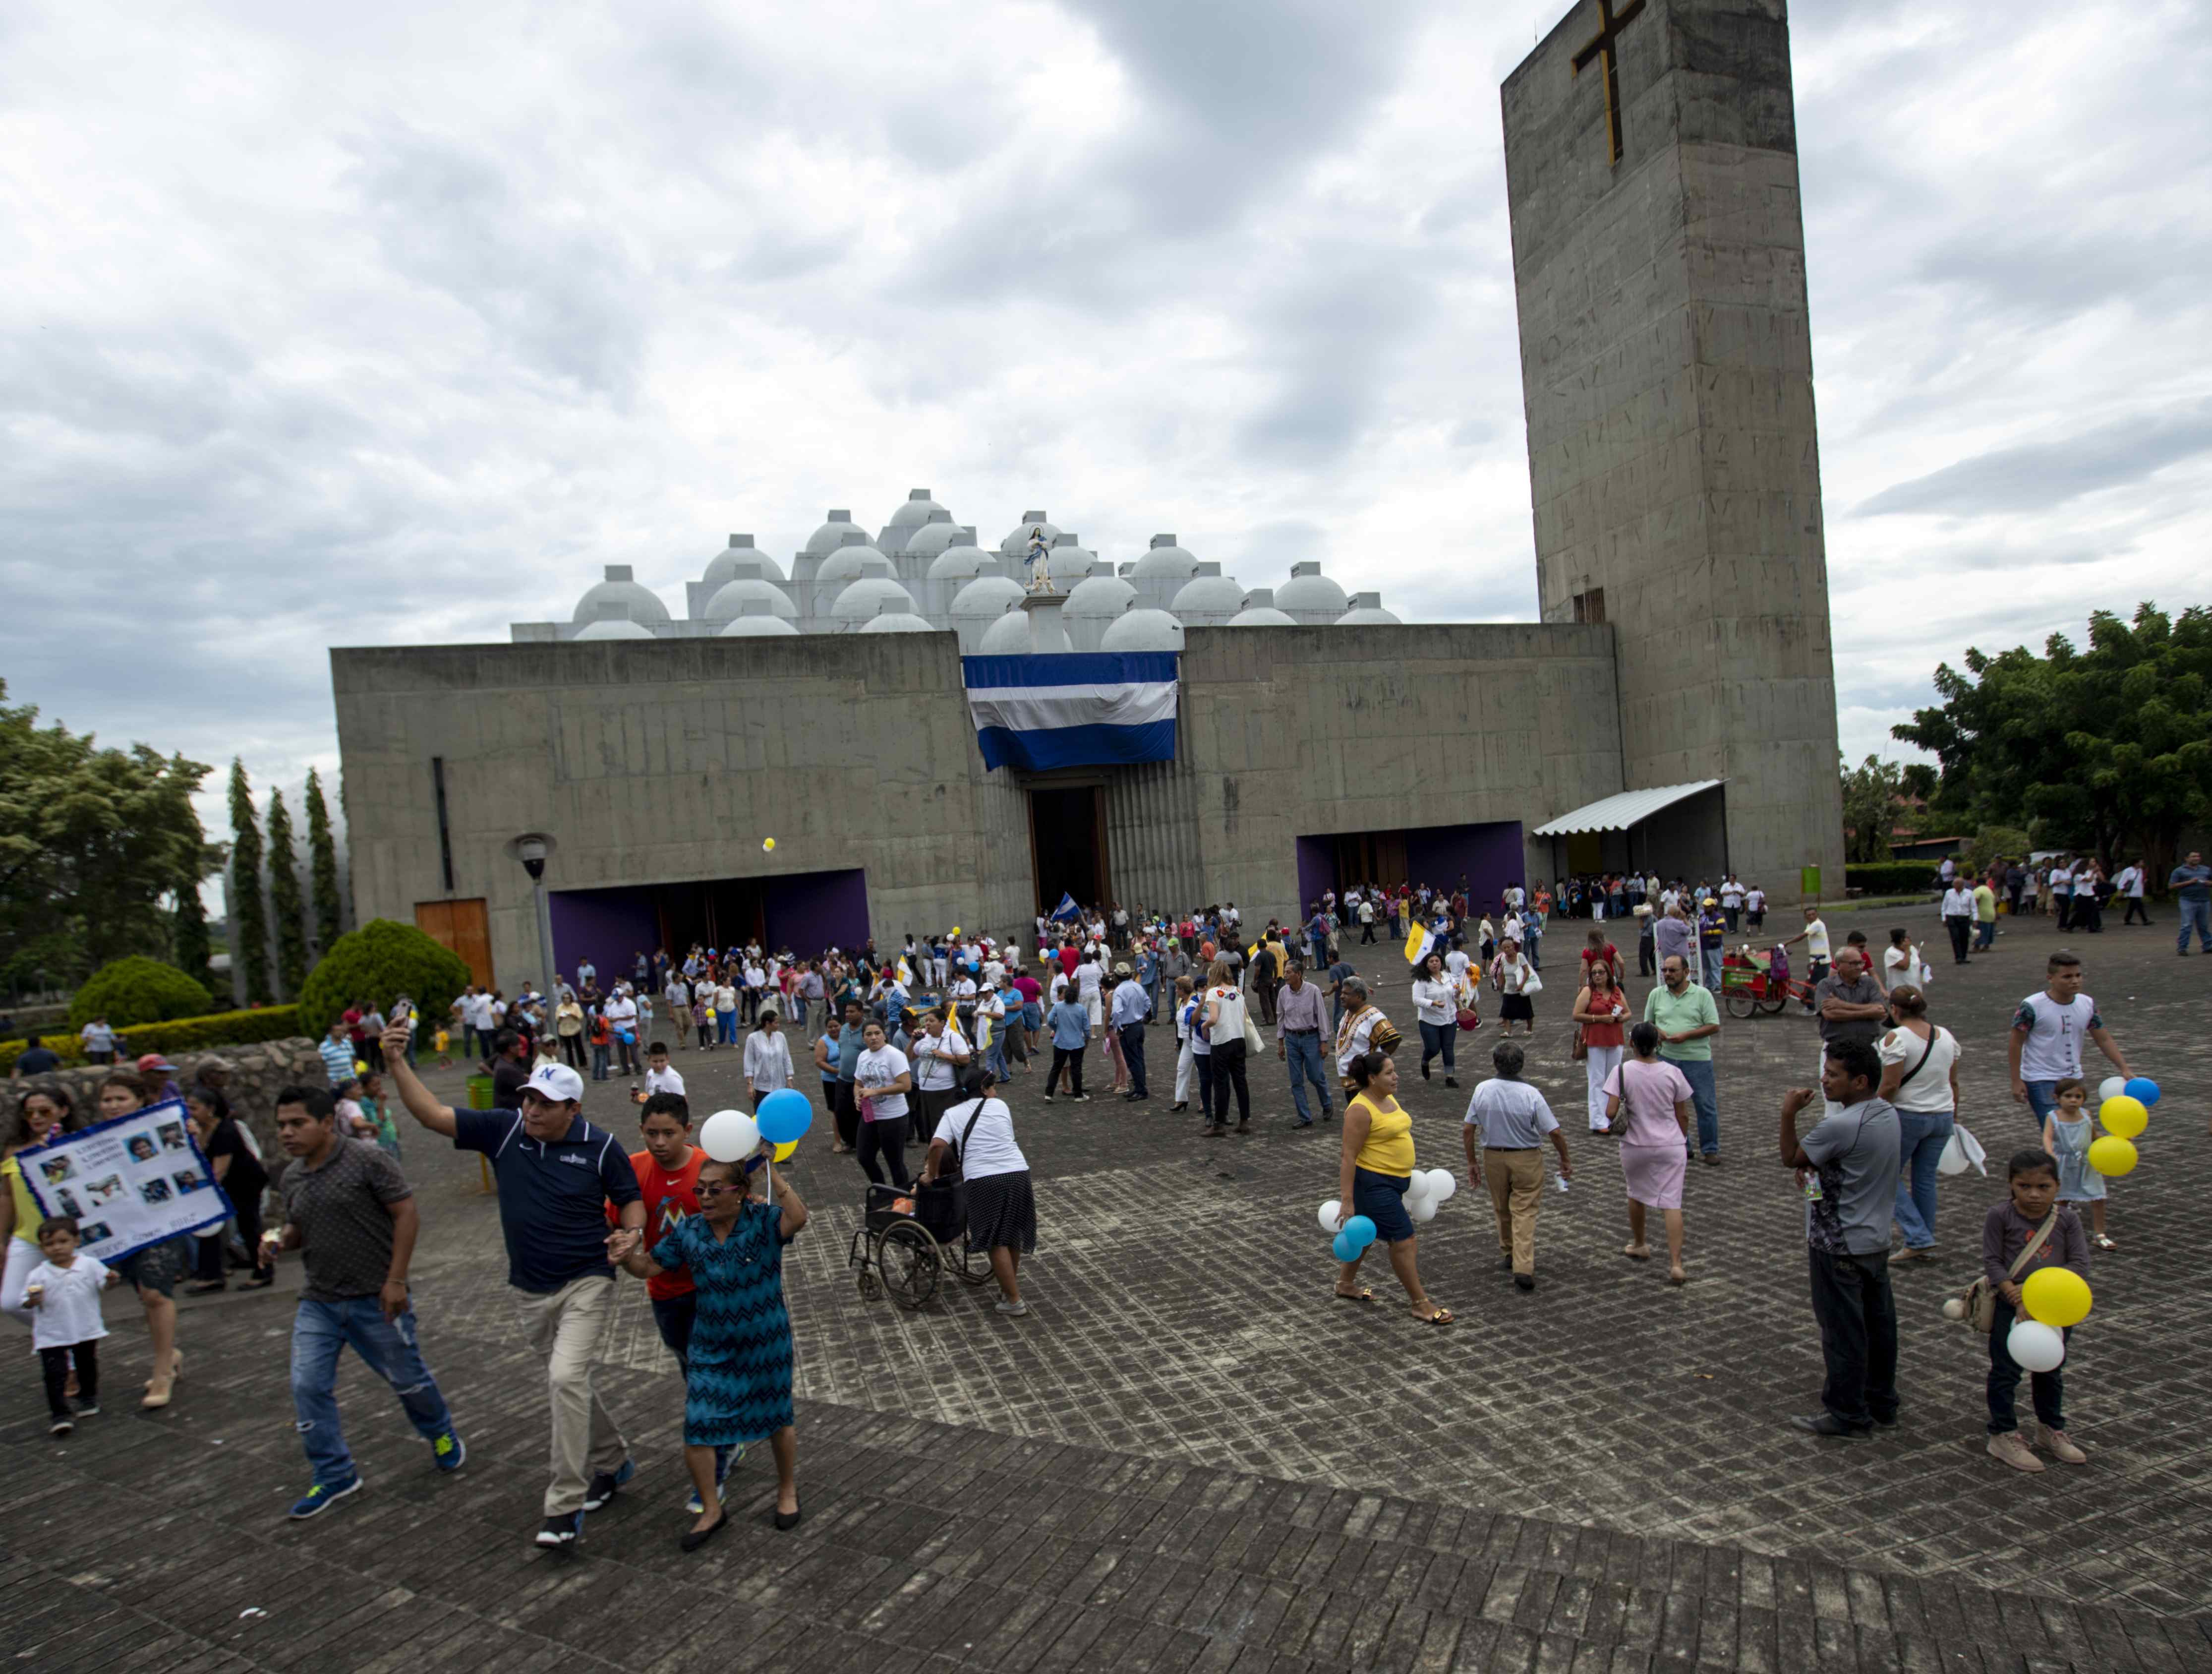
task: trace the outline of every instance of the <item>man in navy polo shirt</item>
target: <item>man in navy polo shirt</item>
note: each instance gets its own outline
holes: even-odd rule
[[[605,1202],[613,1202],[623,1228],[643,1228],[642,1197],[627,1154],[612,1135],[582,1119],[582,1077],[564,1064],[540,1063],[520,1090],[519,1111],[462,1111],[440,1104],[405,1062],[403,1041],[392,1043],[404,1029],[386,1032],[391,1075],[409,1111],[422,1125],[487,1157],[495,1178],[511,1284],[518,1290],[532,1345],[546,1361],[552,1420],[553,1466],[538,1545],[566,1549],[580,1537],[584,1513],[605,1505],[635,1472],[625,1441],[591,1385],[591,1357],[612,1305],[614,1280],[606,1250]]]

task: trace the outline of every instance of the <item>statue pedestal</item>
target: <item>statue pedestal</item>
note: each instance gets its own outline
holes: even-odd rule
[[[1029,619],[1032,652],[1042,654],[1066,653],[1071,648],[1060,612],[1066,595],[1057,593],[1030,593],[1022,600],[1022,607]]]

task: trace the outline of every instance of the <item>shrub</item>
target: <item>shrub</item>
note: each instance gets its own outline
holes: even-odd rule
[[[429,1028],[445,1018],[452,1002],[472,979],[469,968],[456,954],[415,927],[379,918],[337,939],[324,954],[301,991],[297,1005],[301,1033],[318,1038],[352,1004],[367,999],[386,1011],[400,994],[410,995]]]
[[[1847,864],[1845,870],[1847,885],[1870,895],[1934,893],[1939,862],[1930,860],[1909,860]]]
[[[289,1038],[305,1033],[293,1006],[283,1006],[230,1012],[133,1026],[125,1032],[125,1044],[133,1056],[153,1050],[171,1056]],[[58,1032],[46,1038],[46,1044],[61,1057],[64,1068],[85,1063],[81,1041]],[[10,1071],[27,1041],[15,1040],[0,1043],[0,1074]]]
[[[70,1006],[70,1028],[81,1028],[102,1014],[117,1028],[171,1019],[205,1016],[214,1011],[215,1000],[207,989],[175,967],[147,957],[133,956],[113,961],[98,970],[77,991]]]

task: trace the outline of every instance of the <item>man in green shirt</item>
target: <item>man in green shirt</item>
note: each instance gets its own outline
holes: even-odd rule
[[[1716,1081],[1711,1057],[1712,1039],[1719,1030],[1719,1017],[1712,990],[1692,983],[1687,961],[1681,954],[1669,954],[1662,964],[1663,985],[1655,988],[1648,997],[1643,1018],[1661,1031],[1660,1056],[1674,1065],[1691,1086],[1697,1117],[1697,1143],[1705,1166],[1720,1165]]]

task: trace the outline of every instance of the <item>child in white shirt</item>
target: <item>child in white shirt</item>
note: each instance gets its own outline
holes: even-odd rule
[[[74,1217],[58,1216],[46,1219],[40,1227],[39,1244],[45,1258],[28,1275],[23,1300],[33,1314],[33,1345],[40,1355],[52,1419],[49,1434],[58,1438],[73,1433],[75,1417],[98,1414],[97,1340],[108,1335],[101,1312],[100,1291],[118,1282],[120,1276],[96,1259],[78,1253],[79,1227]],[[81,1392],[75,1409],[64,1391],[73,1361]]]

